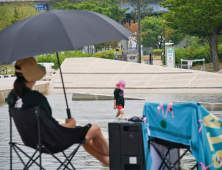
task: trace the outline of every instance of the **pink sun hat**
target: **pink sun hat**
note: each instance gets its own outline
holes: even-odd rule
[[[120,89],[123,90],[124,90],[126,84],[124,80],[122,78],[116,85],[116,86],[120,85]]]

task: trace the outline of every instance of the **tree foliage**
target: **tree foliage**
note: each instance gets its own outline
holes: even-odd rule
[[[142,44],[146,47],[153,47],[157,44],[162,41],[162,39],[161,35],[163,31],[162,23],[163,19],[161,17],[157,17],[153,16],[154,17],[148,17],[146,16],[141,22],[142,27],[142,31],[146,32],[146,35],[142,36],[143,41]]]
[[[82,3],[74,4],[68,2],[70,1],[66,0],[65,1],[61,3],[57,2],[55,9],[72,10],[85,10],[97,12],[107,16],[113,19],[118,22],[120,20],[124,19],[125,17],[125,13],[128,8],[124,9],[120,9],[118,4],[115,2],[118,2],[113,0],[101,1],[96,1],[92,0],[88,1],[83,1]],[[103,48],[107,48],[107,49],[111,48],[113,49],[118,47],[118,45],[119,41],[110,41],[112,42],[107,42],[103,43],[95,44],[96,52],[98,51],[96,50]]]
[[[136,42],[137,44],[138,36],[138,23],[135,23],[134,20],[131,20],[130,23],[125,23],[124,26],[125,27],[136,35],[137,36],[133,36],[129,37],[130,48],[132,48],[132,41]],[[144,36],[146,35],[146,32],[143,32],[141,27],[141,35]]]
[[[38,13],[35,8],[33,3],[26,3],[19,2],[15,3],[11,4],[13,5],[6,4],[2,6],[0,6],[0,31],[6,27],[12,24],[13,23],[18,21],[29,17],[34,15],[38,14]]]
[[[7,5],[1,6],[0,7],[0,31],[4,29],[6,27],[10,25],[11,25],[11,23],[13,16],[13,11],[10,6],[6,4]]]
[[[159,16],[160,17],[153,16],[149,17],[147,16],[141,21],[142,27],[142,31],[146,34],[142,34],[142,44],[146,47],[156,47],[154,46],[158,44],[159,46],[159,48],[161,48],[161,44],[163,40],[163,24],[164,26],[165,24],[165,37],[166,42],[172,42],[176,45],[180,43],[184,37],[184,35],[179,33],[175,30],[169,27],[163,22],[163,18]]]
[[[141,10],[140,8],[141,13],[141,17],[144,18],[145,16],[149,16],[152,12],[153,11],[153,7],[150,7],[148,4],[148,2],[152,2],[154,0],[140,0],[140,2]],[[133,17],[136,22],[138,18],[138,0],[135,0],[131,2],[131,4],[133,8],[131,12],[131,16]]]
[[[211,54],[213,59],[214,69],[219,71],[218,58],[218,36],[221,32],[222,28],[222,0],[167,0],[159,4],[164,7],[168,8],[169,12],[164,14],[164,17],[168,23],[168,26],[179,31],[184,34],[195,35],[201,37],[206,36],[210,45]]]
[[[107,16],[113,19],[118,22],[120,20],[124,19],[125,17],[125,13],[128,9],[129,8],[121,9],[120,9],[118,4],[116,4],[116,1],[109,0],[105,1],[98,2],[93,0],[88,1],[84,1],[84,2],[78,4],[74,4],[68,3],[68,0],[65,0],[65,1],[61,3],[57,2],[55,9],[72,10],[85,10],[97,12]]]
[[[16,6],[14,9],[14,13],[11,23],[14,23],[18,21],[19,19],[19,17]]]

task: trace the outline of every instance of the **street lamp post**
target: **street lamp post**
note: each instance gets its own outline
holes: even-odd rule
[[[140,0],[138,0],[138,49],[139,61],[137,62],[141,63],[141,32],[140,17]]]
[[[165,60],[165,25],[163,25],[163,35],[164,49],[164,61],[163,59],[164,65],[166,65]]]
[[[163,46],[164,44],[163,51],[163,58],[164,56],[163,61],[163,65],[166,65],[165,60],[165,26],[163,23],[163,44],[164,42]],[[161,9],[162,12],[165,12],[163,11],[165,10]],[[164,22],[165,22],[164,18],[163,21]]]

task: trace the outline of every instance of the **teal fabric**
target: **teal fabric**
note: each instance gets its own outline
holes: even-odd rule
[[[149,135],[150,136],[162,139],[173,142],[181,143],[185,145],[189,145],[195,158],[199,165],[197,170],[222,170],[222,134],[221,125],[222,121],[212,114],[202,106],[195,102],[188,103],[150,103],[145,103],[143,112],[144,120],[142,127],[144,147],[145,153],[146,165],[146,169],[149,170],[152,168],[152,161],[148,146]]]
[[[116,51],[114,54],[114,60],[118,60]]]

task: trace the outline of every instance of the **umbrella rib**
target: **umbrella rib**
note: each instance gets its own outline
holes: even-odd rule
[[[38,15],[39,14],[35,15],[26,19],[28,20],[25,22],[24,23],[21,27],[20,30],[19,30],[15,40],[13,43],[12,50],[10,51],[10,55],[9,55],[10,57],[14,48],[14,45],[17,41],[17,39],[19,35],[19,33],[27,23]],[[32,56],[27,56],[30,57]],[[16,24],[15,22],[14,24]],[[21,21],[22,21],[22,20],[21,19]],[[24,20],[23,19],[23,21],[24,21]]]
[[[70,43],[74,49],[75,49],[74,45],[73,45],[71,40],[67,33],[65,28],[62,23],[60,19],[56,14],[52,12],[58,19],[64,29],[67,36],[70,42]]]

